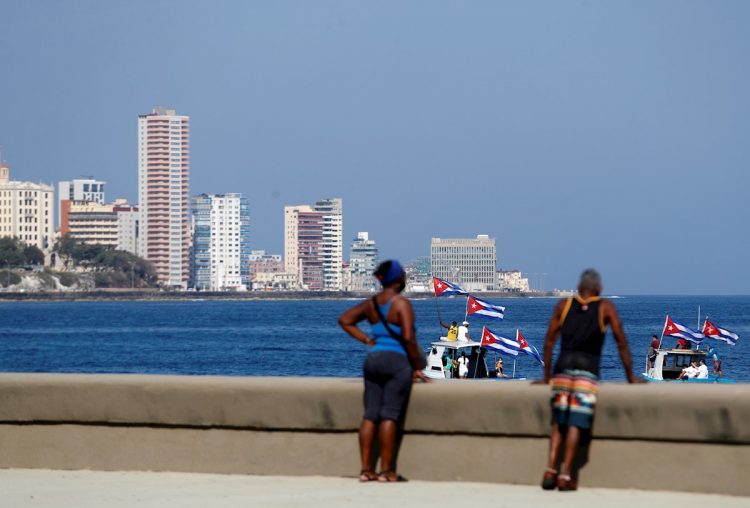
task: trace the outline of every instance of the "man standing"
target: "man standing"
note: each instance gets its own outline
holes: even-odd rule
[[[722,369],[721,360],[718,353],[714,347],[709,344],[707,354],[713,361],[713,373],[714,377],[722,377],[723,375]]]
[[[571,478],[572,465],[580,444],[582,431],[587,432],[591,430],[597,398],[600,358],[607,326],[611,327],[628,382],[633,383],[637,382],[632,372],[632,359],[625,335],[613,302],[599,298],[602,288],[600,275],[594,269],[588,269],[582,273],[576,297],[560,301],[554,311],[545,337],[544,352],[544,384],[552,383],[552,429],[550,440],[548,467],[544,474],[542,487],[548,491],[557,487],[560,491],[577,490],[577,478]],[[552,350],[559,334],[562,338],[560,352],[552,375]],[[560,448],[565,444],[559,474],[558,469]]]

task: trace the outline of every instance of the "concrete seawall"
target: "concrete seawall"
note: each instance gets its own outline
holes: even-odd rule
[[[356,431],[362,415],[362,382],[356,379],[200,377],[176,376],[29,374],[0,374],[0,468],[21,468],[170,471],[261,474],[353,476],[359,471]],[[750,465],[750,386],[741,385],[637,385],[603,384],[588,464],[581,472],[581,485],[750,495],[750,483],[744,480]],[[536,484],[544,468],[549,428],[549,387],[517,382],[486,382],[458,381],[416,386],[412,397],[399,464],[400,471],[409,478]]]

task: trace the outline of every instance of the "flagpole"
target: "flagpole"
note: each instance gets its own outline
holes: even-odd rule
[[[513,367],[512,377],[513,379],[515,378],[516,364],[516,358],[514,358]]]
[[[700,303],[698,306],[698,313],[697,328],[700,332],[700,322],[701,312]],[[698,343],[697,346],[697,350],[700,350],[700,343]]]
[[[468,317],[468,293],[467,295],[466,302],[465,317],[464,321],[467,321]]]
[[[669,317],[668,314],[665,319],[665,321],[664,325],[662,329],[661,335],[658,348],[656,349],[661,349],[661,345],[663,340],[664,334],[664,332],[666,328],[667,321]]]

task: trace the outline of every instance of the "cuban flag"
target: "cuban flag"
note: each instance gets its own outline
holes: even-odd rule
[[[723,328],[716,326],[707,319],[706,318],[702,331],[704,335],[710,338],[726,342],[730,345],[734,346],[739,338],[738,334],[735,333]]]
[[[501,320],[504,319],[504,315],[505,307],[491,304],[491,303],[481,300],[469,294],[467,302],[467,315],[477,314],[483,316]]]
[[[516,335],[516,341],[519,345],[521,350],[533,358],[543,366],[545,365],[540,354],[537,349],[533,345],[529,344],[523,336],[521,332],[517,328]]]
[[[691,342],[700,343],[705,337],[705,335],[677,322],[674,321],[667,315],[663,332],[663,336],[682,338]]]
[[[436,277],[433,277],[434,292],[436,297],[439,296],[462,295],[469,294],[457,285]]]
[[[487,328],[483,326],[481,342],[481,348],[490,349],[512,356],[518,356],[520,349],[518,342],[508,338],[498,335]]]

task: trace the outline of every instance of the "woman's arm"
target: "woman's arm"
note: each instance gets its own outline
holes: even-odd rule
[[[407,299],[402,297],[398,297],[394,304],[406,347],[406,351],[414,372],[415,379],[420,379],[426,383],[428,380],[421,371],[421,356],[416,339],[415,322],[413,308],[411,302]]]
[[[356,324],[367,318],[365,310],[369,300],[366,300],[347,310],[340,316],[338,322],[342,329],[354,338],[368,346],[372,346],[374,344],[374,340],[366,335]]]

